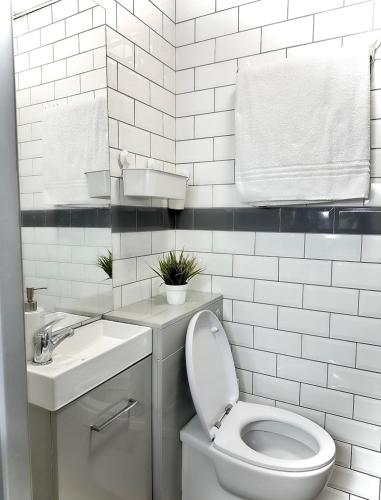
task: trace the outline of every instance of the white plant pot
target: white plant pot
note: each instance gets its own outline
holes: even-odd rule
[[[180,305],[185,303],[187,291],[189,285],[187,284],[185,285],[179,285],[175,286],[169,285],[165,285],[166,291],[167,300],[168,304],[173,305]]]

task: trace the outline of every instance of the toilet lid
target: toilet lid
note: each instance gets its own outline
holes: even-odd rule
[[[212,440],[216,430],[215,425],[221,418],[225,412],[226,407],[237,402],[239,395],[239,389],[231,349],[224,329],[217,317],[211,311],[205,310],[196,314],[189,323],[186,341],[186,360],[189,385],[196,410],[202,425]]]

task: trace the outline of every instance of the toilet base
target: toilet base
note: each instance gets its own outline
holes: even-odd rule
[[[211,460],[202,453],[185,443],[183,443],[182,460],[182,500],[243,500],[238,497],[226,491],[219,485],[215,471]]]

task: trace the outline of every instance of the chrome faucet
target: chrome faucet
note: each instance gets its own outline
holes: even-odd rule
[[[43,365],[51,363],[53,359],[52,355],[55,348],[63,341],[74,334],[74,329],[71,327],[64,328],[53,334],[52,330],[55,324],[62,320],[62,318],[57,319],[49,322],[36,331],[34,335],[34,364]]]

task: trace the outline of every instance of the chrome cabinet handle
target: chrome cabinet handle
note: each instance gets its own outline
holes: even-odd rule
[[[114,415],[109,418],[102,423],[98,425],[93,423],[90,427],[91,430],[96,432],[100,432],[103,430],[115,421],[120,417],[128,413],[136,406],[138,402],[136,400],[132,399],[128,399],[125,406],[119,411]]]

